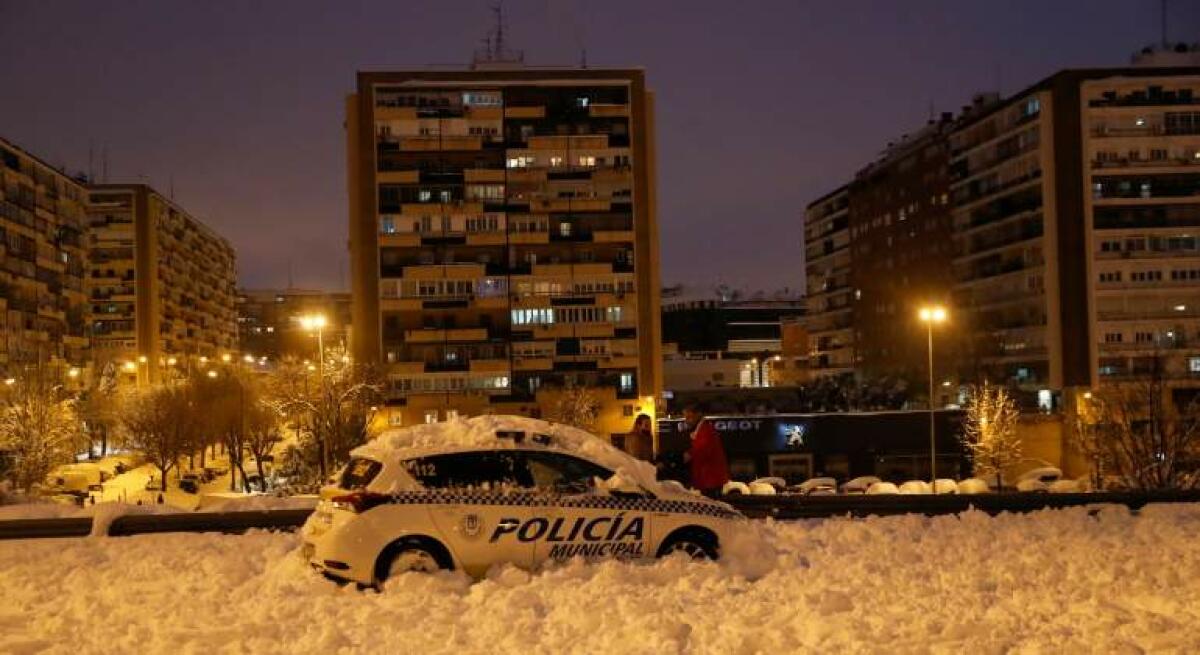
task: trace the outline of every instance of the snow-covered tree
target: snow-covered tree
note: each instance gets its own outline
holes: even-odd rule
[[[304,457],[316,462],[319,478],[323,480],[330,471],[348,460],[350,450],[365,442],[375,409],[383,400],[381,383],[374,368],[354,363],[342,347],[327,348],[323,368],[282,364],[273,376],[267,402],[281,415],[297,417],[300,435],[298,446],[306,451]]]
[[[77,410],[91,444],[90,448],[98,448],[98,456],[102,458],[106,455],[115,430],[120,426],[119,409],[124,399],[124,395],[117,380],[117,370],[115,364],[110,361],[98,366],[98,372],[95,382],[80,395]]]
[[[598,418],[600,407],[600,403],[591,390],[568,381],[556,399],[549,414],[549,419],[555,422],[573,426],[588,431],[592,431]]]
[[[73,461],[76,454],[86,448],[87,442],[75,408],[75,402],[62,387],[52,383],[39,371],[6,387],[0,397],[0,450],[9,451],[10,466],[9,475],[16,487],[27,492],[36,484],[41,483],[54,467]]]
[[[1017,435],[1019,411],[1006,389],[986,383],[971,389],[966,406],[966,416],[963,439],[973,462],[976,474],[982,477],[994,477],[998,489],[1003,488],[1003,471],[1020,462],[1022,457],[1021,442]]]
[[[167,473],[176,466],[180,458],[189,453],[194,442],[197,425],[195,408],[187,388],[180,386],[164,386],[143,391],[134,396],[121,410],[121,421],[124,428],[125,445],[131,449],[140,451],[159,471],[165,489]]]
[[[1200,397],[1193,397],[1190,402],[1175,402],[1163,374],[1152,372],[1147,378],[1131,382],[1110,384],[1095,392],[1089,402],[1089,411],[1094,422],[1088,426],[1095,450],[1108,462],[1125,485],[1137,489],[1167,489],[1190,488],[1198,486],[1195,467],[1200,457]]]

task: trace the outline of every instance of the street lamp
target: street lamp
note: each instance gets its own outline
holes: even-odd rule
[[[221,357],[223,363],[228,363],[231,361],[232,357],[229,353],[224,353]]]
[[[207,372],[207,376],[210,378],[216,378],[218,374],[216,370],[211,369]]]
[[[932,330],[935,323],[944,323],[947,319],[947,312],[943,306],[928,306],[920,308],[918,315],[919,319],[926,325],[927,331],[928,372],[929,418],[931,457],[931,491],[936,494],[936,448],[935,425],[934,384],[934,371]]]
[[[320,371],[318,375],[319,380],[323,378],[323,366],[324,362],[323,345],[323,329],[326,325],[326,319],[324,315],[308,315],[300,317],[301,326],[306,330],[315,331],[317,335],[318,341],[319,356],[318,367]]]

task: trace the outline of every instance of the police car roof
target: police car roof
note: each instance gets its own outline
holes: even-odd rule
[[[578,428],[520,416],[485,415],[390,430],[352,452],[353,456],[381,460],[407,459],[435,454],[479,450],[524,449],[545,449],[574,454],[616,471],[622,471],[648,488],[655,487],[655,471],[652,465],[634,458],[612,446],[607,441]]]

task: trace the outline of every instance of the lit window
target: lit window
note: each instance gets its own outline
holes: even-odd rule
[[[549,158],[550,166],[553,167],[561,167],[563,164],[563,158],[560,156],[552,156]],[[1196,154],[1200,155],[1200,153]]]
[[[560,232],[561,237],[569,237],[571,234],[571,224],[568,222],[563,222],[559,224]]]
[[[418,191],[418,198],[419,202],[429,202],[432,198],[432,192],[429,190],[425,190],[423,189]]]
[[[621,373],[619,378],[620,390],[623,392],[628,392],[633,390],[633,373]]]
[[[578,159],[578,166],[592,167],[596,165],[596,160],[595,156],[585,155],[581,155]]]
[[[577,107],[584,108],[588,107],[590,101],[588,97],[585,96],[581,97],[576,97],[576,103]]]
[[[424,413],[424,423],[429,424],[436,423],[438,420],[438,410],[426,410]]]
[[[1191,357],[1188,361],[1189,368],[1189,372],[1194,373],[1200,373],[1200,357]]]

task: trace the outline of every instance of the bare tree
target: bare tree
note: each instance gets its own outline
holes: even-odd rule
[[[590,431],[594,430],[599,414],[600,403],[591,390],[568,381],[553,405],[549,414],[550,420]]]
[[[194,439],[195,415],[192,400],[184,387],[173,386],[154,388],[140,393],[121,410],[121,421],[125,429],[126,445],[130,448],[140,451],[159,469],[164,490],[166,485],[167,474],[188,451]]]
[[[112,434],[120,425],[120,406],[124,399],[117,379],[116,366],[110,361],[100,365],[97,380],[80,396],[77,409],[85,431],[90,440],[89,455],[98,442],[99,447],[98,456],[102,458],[106,456]]]
[[[985,382],[982,386],[973,387],[969,393],[966,409],[963,440],[970,454],[977,475],[995,477],[997,489],[1003,489],[1003,471],[1021,461],[1021,443],[1017,435],[1019,412],[1014,401],[1005,389]]]
[[[303,417],[302,436],[307,429],[308,438],[298,439],[301,449],[315,451],[308,454],[317,462],[319,477],[323,480],[331,469],[348,460],[350,450],[366,441],[370,424],[376,408],[383,400],[381,384],[374,369],[354,363],[341,347],[327,349],[323,367],[281,366],[271,383],[269,403],[279,414]]]
[[[7,386],[0,398],[0,450],[11,451],[11,467],[9,473],[16,487],[28,492],[34,484],[39,484],[54,467],[74,460],[74,455],[88,445],[75,409],[75,402],[60,386],[50,383],[40,372]]]
[[[1198,486],[1194,474],[1200,455],[1200,395],[1178,405],[1173,400],[1161,369],[1140,380],[1111,384],[1095,393],[1089,402],[1088,415],[1093,422],[1087,426],[1096,455],[1111,465],[1125,486],[1137,489],[1175,489]]]
[[[246,436],[245,442],[250,453],[254,457],[258,475],[265,492],[266,489],[266,476],[263,465],[264,460],[273,455],[274,448],[283,441],[283,434],[281,428],[284,418],[274,407],[260,399],[256,400],[248,409],[245,422]]]

